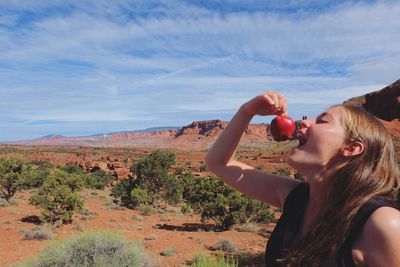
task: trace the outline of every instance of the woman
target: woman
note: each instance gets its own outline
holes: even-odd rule
[[[370,114],[358,108],[343,106],[334,106],[315,119],[304,119],[298,132],[299,146],[289,151],[288,164],[305,176],[305,183],[293,179],[259,171],[250,166],[234,159],[235,152],[241,137],[254,115],[264,116],[286,114],[287,110],[287,99],[279,92],[265,92],[242,105],[210,150],[206,158],[209,169],[230,185],[244,194],[284,210],[282,215],[269,239],[266,252],[266,266],[400,266],[400,213],[395,207],[400,178],[391,138],[380,122]]]

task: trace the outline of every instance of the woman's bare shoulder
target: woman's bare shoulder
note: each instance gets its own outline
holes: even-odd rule
[[[400,211],[391,207],[381,207],[372,213],[372,214],[368,219],[365,225],[359,240],[360,247],[365,259],[367,266],[400,266],[400,238],[398,238],[400,235]]]
[[[372,233],[383,234],[391,233],[393,231],[400,231],[400,211],[392,207],[385,206],[378,209],[374,212],[372,214],[366,223],[365,228],[368,232]]]

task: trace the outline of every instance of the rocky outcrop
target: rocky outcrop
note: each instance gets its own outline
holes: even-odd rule
[[[362,107],[381,120],[384,125],[395,139],[400,138],[400,80],[398,80],[390,85],[378,91],[375,91],[362,96],[352,98],[344,102],[343,104],[353,106],[357,106]]]
[[[358,97],[352,98],[344,102],[345,105],[361,106],[374,115],[382,120],[391,121],[400,118],[400,80],[398,80],[390,85],[378,91],[372,92],[362,96]]]
[[[184,127],[177,131],[175,138],[178,138],[182,136],[191,136],[196,135],[208,137],[214,137],[220,134],[227,126],[228,122],[219,120],[210,120],[206,121],[196,121],[187,126]],[[267,130],[268,128],[268,124],[250,124],[245,130],[244,137],[248,136],[261,137],[265,137],[269,135]]]
[[[227,123],[220,120],[209,120],[207,121],[195,121],[189,125],[184,127],[183,127],[176,132],[175,137],[176,138],[177,138],[184,135],[195,135],[210,136],[214,136],[217,134],[226,127]]]

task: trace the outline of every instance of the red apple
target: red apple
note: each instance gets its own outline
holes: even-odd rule
[[[283,141],[292,139],[296,129],[296,122],[290,117],[285,115],[281,115],[274,118],[271,123],[270,129],[274,140],[279,141]]]

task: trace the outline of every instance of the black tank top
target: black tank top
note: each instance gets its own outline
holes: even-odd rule
[[[280,267],[281,265],[275,261],[284,256],[284,251],[290,247],[298,232],[303,219],[305,208],[309,198],[309,183],[301,183],[292,190],[287,197],[284,205],[282,214],[275,228],[270,236],[266,247],[265,262],[267,267]],[[360,235],[364,225],[372,213],[380,207],[388,206],[396,208],[395,204],[391,201],[382,197],[377,197],[364,204],[357,213],[354,219],[349,233],[345,241],[338,251],[334,258],[333,257],[320,265],[324,267],[334,267],[338,266],[345,267],[356,267],[352,259],[352,247],[355,240]]]

